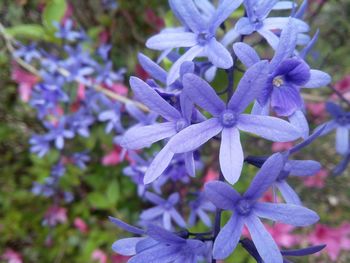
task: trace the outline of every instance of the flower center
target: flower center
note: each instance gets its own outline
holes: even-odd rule
[[[170,210],[173,206],[174,205],[169,202],[166,202],[163,207],[164,207],[165,210]]]
[[[184,129],[188,125],[186,120],[182,118],[182,119],[177,120],[175,129],[176,129],[177,132],[179,132]]]
[[[252,21],[252,22],[254,26],[255,31],[256,30],[259,30],[263,25],[262,21],[260,19],[256,18]]]
[[[204,32],[206,31],[199,33],[197,36],[197,40],[200,46],[201,45],[206,45],[213,36],[208,32]]]
[[[284,80],[282,76],[278,76],[274,78],[273,81],[273,86],[277,88],[281,87],[284,83]]]
[[[230,110],[225,110],[220,116],[220,121],[223,126],[227,128],[230,128],[235,126],[237,122],[238,118],[238,116],[234,111]]]
[[[245,215],[249,215],[252,209],[252,205],[251,202],[245,199],[242,199],[238,201],[236,205],[236,209],[239,214],[245,216]]]

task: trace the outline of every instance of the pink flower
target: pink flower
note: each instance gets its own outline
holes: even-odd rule
[[[80,101],[84,100],[86,95],[86,88],[84,84],[80,83],[78,84],[77,95],[77,99]]]
[[[114,255],[111,256],[111,262],[114,263],[127,263],[127,262],[130,257],[119,255],[114,254]]]
[[[287,150],[291,148],[292,146],[293,148],[293,143],[291,142],[274,142],[272,145],[272,151],[274,152],[278,152]]]
[[[53,206],[49,208],[45,214],[43,222],[44,225],[53,226],[55,226],[60,223],[62,224],[66,222],[67,220],[67,209],[61,207]]]
[[[33,86],[39,82],[39,78],[38,77],[27,72],[21,69],[17,64],[13,63],[12,66],[12,80],[19,84],[18,89],[19,94],[22,101],[24,102],[28,102],[31,96]]]
[[[325,180],[328,175],[328,174],[327,170],[323,169],[321,169],[318,173],[313,176],[311,176],[303,178],[304,185],[308,187],[318,188],[320,189],[324,187],[325,185]]]
[[[306,104],[306,108],[307,108],[312,118],[316,124],[319,124],[323,122],[326,116],[325,105],[325,103],[324,102],[316,103],[310,103],[310,102]]]
[[[93,261],[97,261],[99,263],[107,263],[107,254],[102,251],[103,250],[97,249],[93,251],[91,258]]]
[[[7,263],[22,263],[22,256],[17,252],[13,250],[8,248],[0,258],[3,260],[7,261]]]
[[[308,241],[313,245],[325,244],[327,245],[324,250],[328,255],[332,261],[336,262],[338,256],[342,250],[350,251],[350,230],[349,223],[343,223],[340,227],[336,228],[332,228],[325,225],[317,224],[315,229],[308,237]]]
[[[157,16],[153,10],[149,8],[147,8],[145,14],[145,21],[153,27],[159,32],[163,27],[164,29],[165,24],[164,19],[158,16]]]
[[[144,70],[140,64],[136,64],[135,68],[134,72],[135,71],[137,77],[138,77],[145,81],[146,80],[150,77],[148,73]]]
[[[100,32],[99,37],[99,43],[101,44],[105,44],[109,42],[110,38],[110,33],[106,30],[104,30]]]
[[[346,92],[350,90],[350,75],[346,75],[344,78],[339,81],[334,85],[337,90],[341,92]]]
[[[277,224],[271,225],[273,226],[265,224],[266,229],[268,230],[271,235],[278,245],[285,248],[289,248],[293,246],[298,243],[300,237],[296,235],[291,233],[294,229],[294,227],[292,226],[280,223],[275,223]]]
[[[119,146],[117,146],[115,145],[112,151],[111,151],[105,155],[102,159],[102,164],[105,166],[111,166],[116,165],[122,162],[123,160],[124,154],[123,149]]]
[[[217,180],[219,179],[219,175],[218,171],[214,170],[210,168],[207,172],[204,178],[204,182],[208,182],[210,181]]]
[[[275,203],[275,202],[279,203],[283,201],[281,199],[277,194],[276,196],[272,190],[271,190],[269,191],[268,191],[262,196],[261,201],[264,202]]]
[[[68,20],[72,18],[73,14],[73,8],[71,4],[68,4],[66,9],[65,12],[65,13],[61,21],[62,25],[63,24]]]
[[[292,233],[291,233],[295,228],[295,227],[288,225],[280,223],[276,223],[272,225],[267,224],[263,224],[267,230],[271,235],[275,241],[280,247],[289,248],[295,245],[300,241],[300,237],[299,236]],[[252,238],[251,237],[247,228],[245,226],[242,232],[242,235],[248,238]]]
[[[346,99],[350,100],[350,75],[346,75],[344,78],[339,81],[334,85],[335,89],[336,89],[343,94],[343,95]],[[339,100],[339,97],[335,94],[333,94],[331,98],[335,100]]]
[[[128,89],[124,84],[120,83],[115,83],[110,87],[108,88],[110,89],[116,93],[121,95],[126,96],[128,93]]]
[[[75,218],[74,223],[75,228],[76,228],[82,232],[83,233],[87,233],[89,230],[87,224],[80,218]]]

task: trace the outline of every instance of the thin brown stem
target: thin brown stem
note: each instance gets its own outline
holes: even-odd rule
[[[16,50],[14,46],[16,43],[15,39],[7,33],[5,28],[0,22],[0,34],[3,38],[5,42],[7,49],[16,63],[17,63],[26,70],[32,74],[40,78],[41,80],[41,75],[39,71],[34,67],[22,59],[14,55]],[[149,111],[148,107],[143,104],[116,93],[98,84],[90,83],[88,86],[93,88],[97,91],[102,93],[111,98],[124,104],[131,103],[133,104],[145,112]],[[58,68],[57,71],[60,74],[65,77],[69,77],[71,75],[70,72],[63,68]],[[80,83],[79,81],[75,79],[76,83]]]

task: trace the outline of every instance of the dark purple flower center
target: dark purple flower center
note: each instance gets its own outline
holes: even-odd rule
[[[207,44],[213,37],[214,36],[210,33],[205,31],[200,33],[197,36],[197,38],[198,44],[202,46]]]
[[[236,205],[236,210],[239,214],[240,215],[244,216],[249,215],[252,209],[252,205],[251,201],[244,199],[242,199],[238,201]]]
[[[177,132],[179,132],[188,126],[188,124],[186,120],[182,118],[176,121],[176,126],[175,128]]]
[[[237,122],[238,118],[238,114],[231,110],[225,110],[220,116],[220,121],[222,125],[226,128],[231,128],[235,126]]]

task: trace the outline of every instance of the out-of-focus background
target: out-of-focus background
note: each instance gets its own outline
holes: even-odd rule
[[[144,205],[136,198],[136,188],[129,178],[121,175],[126,162],[121,160],[121,150],[113,146],[113,136],[104,134],[104,125],[96,125],[92,130],[89,139],[79,141],[81,149],[89,149],[91,159],[84,171],[70,165],[59,185],[74,196],[73,202],[64,203],[33,194],[33,182],[42,182],[49,176],[51,167],[58,160],[57,152],[52,151],[41,159],[30,153],[29,140],[32,134],[43,132],[43,127],[37,119],[36,113],[23,98],[23,87],[30,89],[36,82],[35,77],[26,82],[21,68],[11,59],[3,37],[0,37],[0,262],[28,262],[123,262],[127,259],[112,253],[111,244],[119,237],[128,236],[108,221],[108,216],[112,215],[134,224]],[[320,139],[297,156],[301,159],[312,159],[320,161],[325,168],[315,176],[307,179],[293,179],[292,183],[306,205],[319,213],[321,217],[319,224],[305,229],[293,228],[278,224],[271,228],[271,232],[281,247],[288,248],[325,243],[328,247],[320,254],[304,260],[296,258],[295,262],[350,262],[350,167],[339,177],[332,176],[331,171],[342,158],[335,151],[334,133]],[[79,28],[83,28],[91,39],[88,49],[92,50],[102,42],[111,43],[111,58],[115,68],[125,67],[127,71],[124,85],[127,86],[127,76],[145,74],[137,63],[137,54],[141,51],[156,59],[157,53],[146,50],[144,45],[147,38],[156,33],[166,25],[173,23],[167,1],[147,0],[119,0],[116,7],[115,1],[85,0],[72,0],[65,3],[63,12],[66,19],[71,19]],[[350,0],[311,0],[306,17],[314,32],[320,28],[319,41],[309,59],[310,65],[332,75],[334,88],[350,101]],[[56,3],[53,13],[61,12],[62,0],[0,0],[0,21],[15,39],[25,44],[36,41],[38,48],[52,51],[62,44],[44,27],[50,27],[50,18],[56,16],[44,11],[49,4]],[[313,128],[330,118],[325,110],[325,101],[330,100],[341,103],[339,99],[330,88],[309,91],[305,98],[308,117]],[[271,144],[255,139],[246,139],[247,152],[259,154],[284,149],[291,145],[281,144]],[[246,252],[239,248],[228,262],[251,262]]]

